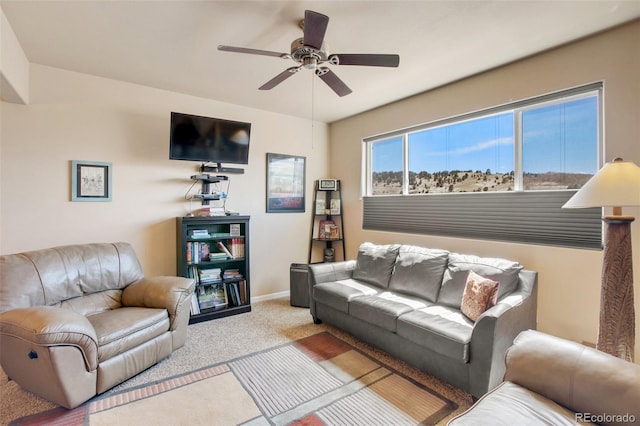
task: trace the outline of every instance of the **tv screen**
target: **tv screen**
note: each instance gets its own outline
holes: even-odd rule
[[[206,163],[223,163],[248,164],[251,123],[242,122],[171,112],[170,146],[170,159],[194,161]]]

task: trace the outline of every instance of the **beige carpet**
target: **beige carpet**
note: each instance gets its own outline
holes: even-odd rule
[[[378,385],[366,386],[368,393],[356,392],[362,404],[372,403],[370,397],[391,399],[392,395],[403,395],[395,402],[386,402],[392,405],[406,403],[413,407],[430,407],[431,414],[409,414],[409,424],[421,416],[427,424],[437,422],[442,425],[449,418],[467,408],[472,401],[469,395],[404,364],[342,332],[325,325],[314,325],[307,309],[289,307],[287,298],[255,304],[251,313],[189,326],[188,344],[164,361],[86,404],[93,404],[95,412],[88,421],[85,417],[86,409],[67,413],[78,412],[83,424],[218,424],[222,425],[237,424],[250,420],[250,424],[270,424],[259,422],[268,419],[274,424],[286,424],[291,420],[265,402],[263,396],[277,395],[272,388],[267,391],[253,388],[249,385],[251,377],[259,377],[257,373],[240,374],[243,363],[249,366],[262,365],[257,361],[248,362],[252,357],[299,347],[289,343],[326,330],[348,343],[349,350],[320,362],[333,365],[328,371],[348,371],[356,377],[366,377],[374,383],[389,384],[383,389],[395,389],[390,392],[380,391]],[[15,383],[6,381],[5,375],[0,385],[2,424],[6,425],[13,420],[52,409],[54,405],[20,389]],[[323,417],[335,419],[327,424],[351,424],[343,407],[335,406],[316,395],[308,398],[332,409],[323,411],[306,405],[310,417],[304,417],[290,407],[286,411],[303,417],[305,426],[317,424]],[[184,372],[199,370],[194,381],[160,392],[156,384],[150,387],[144,385],[158,381],[164,385],[176,382],[165,378],[179,376],[178,382],[193,376]],[[338,399],[347,407],[356,407],[355,396],[348,398],[342,394],[345,390],[324,390],[322,395],[343,395]],[[178,420],[163,422],[176,412],[176,405],[187,407],[185,400],[192,404],[181,413]],[[273,369],[276,373],[267,383],[276,383],[278,377],[291,377],[289,370]],[[124,395],[136,395],[127,391],[134,389],[141,398],[122,405]],[[97,410],[98,404],[119,400],[117,410],[111,406],[107,409]],[[294,389],[302,381],[299,377],[280,389]],[[160,415],[160,419],[139,418],[140,413],[155,413]],[[405,395],[422,395],[420,404],[411,402]],[[225,397],[237,404],[242,409],[232,409]],[[289,359],[289,355],[274,353],[275,359]],[[140,408],[145,404],[154,404],[152,408]],[[62,424],[73,424],[68,417]],[[154,388],[152,397],[145,393]],[[400,410],[406,414],[410,409],[406,407]],[[387,371],[389,377],[377,375]],[[275,407],[282,405],[283,401],[276,401]],[[288,368],[289,364],[285,363],[278,368]],[[266,368],[259,368],[256,372],[265,372]],[[297,400],[296,407],[305,405]],[[352,371],[355,365],[362,370]],[[202,374],[211,375],[203,379]],[[369,407],[364,412],[373,411]],[[214,364],[212,368],[203,367]]]

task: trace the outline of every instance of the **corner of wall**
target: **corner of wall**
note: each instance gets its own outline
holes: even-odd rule
[[[29,104],[29,62],[9,22],[1,9],[0,10],[0,100],[7,102],[25,104]]]

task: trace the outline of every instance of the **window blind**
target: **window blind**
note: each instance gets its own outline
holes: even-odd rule
[[[601,208],[577,209],[561,209],[562,205],[576,192],[570,191],[533,191],[527,192],[463,193],[435,194],[416,196],[369,196],[363,198],[363,229],[385,231],[436,235],[454,237],[493,240],[579,248],[602,249]]]

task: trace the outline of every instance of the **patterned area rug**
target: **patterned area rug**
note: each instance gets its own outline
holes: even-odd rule
[[[73,410],[57,409],[16,420],[10,425],[187,425],[245,425],[249,426],[276,425],[310,426],[323,425],[428,425],[435,424],[456,409],[457,405],[436,392],[411,380],[327,332],[323,332],[285,345],[249,355],[159,382],[108,396],[95,398]]]

